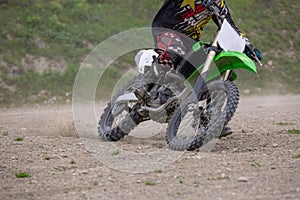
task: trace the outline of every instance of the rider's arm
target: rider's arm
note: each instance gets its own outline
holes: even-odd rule
[[[221,0],[220,3],[221,13],[224,13],[225,14],[225,18],[238,33],[240,33],[241,36],[245,36],[246,35],[237,28],[239,27],[237,27],[232,19],[228,6],[226,5],[224,0]],[[217,25],[218,23],[218,21],[216,16],[213,16],[213,20]]]
[[[224,0],[221,0],[220,3],[221,13],[225,14],[225,18],[238,33],[245,38],[246,42],[246,45],[245,52],[248,56],[249,57],[254,60],[257,61],[262,59],[262,55],[260,51],[252,46],[245,34],[239,30],[237,26],[234,23],[230,14],[230,12]],[[218,21],[216,16],[213,16],[213,19],[216,24],[218,24]]]

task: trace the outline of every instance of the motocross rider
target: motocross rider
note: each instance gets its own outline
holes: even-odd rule
[[[185,39],[180,37],[176,32],[181,33],[191,38],[196,41],[200,40],[205,25],[212,19],[216,22],[217,18],[206,8],[214,3],[217,3],[221,9],[221,13],[225,13],[225,17],[230,24],[236,29],[238,33],[246,39],[247,43],[245,52],[250,58],[254,59],[251,53],[252,50],[260,61],[262,58],[262,54],[250,44],[248,40],[242,32],[235,26],[230,14],[229,10],[224,0],[165,0],[162,6],[156,15],[152,23],[154,39],[156,44],[156,47],[163,50],[158,57],[158,63],[170,67],[174,67],[174,64],[177,59],[176,55],[179,56],[183,56],[192,44],[185,43]],[[166,31],[167,28],[170,31]]]
[[[191,48],[192,44],[190,44],[182,37],[178,33],[183,34],[196,41],[200,40],[205,25],[212,19],[216,22],[217,20],[207,8],[214,3],[218,4],[219,8],[221,8],[221,12],[225,14],[225,17],[230,24],[244,37],[246,36],[235,26],[230,14],[229,10],[224,0],[164,0],[164,2],[154,19],[152,25],[152,30],[156,46],[156,47],[164,51],[158,51],[159,55],[156,62],[161,65],[169,68],[176,67],[176,65],[182,56]],[[259,50],[256,49],[249,43],[247,38],[245,38],[247,42],[245,53],[251,58],[255,59],[251,53],[254,52],[259,60],[261,60],[262,56]],[[222,136],[226,136],[232,133],[231,127],[225,126],[221,135]]]

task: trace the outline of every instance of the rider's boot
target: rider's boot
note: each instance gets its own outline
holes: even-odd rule
[[[224,127],[219,137],[220,138],[225,137],[232,134],[233,133],[232,129],[228,126],[227,125],[225,126]]]

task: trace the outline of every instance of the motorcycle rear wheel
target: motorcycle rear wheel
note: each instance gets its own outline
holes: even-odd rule
[[[132,91],[140,81],[141,77],[139,76],[129,81],[127,85],[121,90],[117,94],[108,104],[100,118],[98,126],[98,133],[101,139],[105,141],[118,141],[126,135],[132,130],[142,121],[142,117],[138,114],[137,109],[138,107],[134,104],[130,104],[128,103],[120,106],[119,110],[116,114],[112,114],[116,108],[114,102],[117,97],[124,94],[126,92],[132,92]]]

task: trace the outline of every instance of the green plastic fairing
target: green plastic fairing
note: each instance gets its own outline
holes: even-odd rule
[[[226,52],[222,52],[215,57],[214,61],[220,72],[226,71],[226,70],[245,69],[252,72],[257,73],[256,66],[252,60],[247,56],[244,54],[240,52],[230,51]]]
[[[200,42],[195,43],[192,48],[194,52],[195,52],[199,51],[202,47],[203,43],[205,45],[209,45],[209,43],[208,42],[204,42],[198,41]]]
[[[218,68],[211,68],[211,70],[207,79],[207,81],[209,81],[217,77],[223,72],[224,72],[228,70],[245,69],[252,72],[257,73],[256,66],[252,60],[247,56],[244,54],[240,52],[230,51],[226,52],[222,52],[215,57],[214,60],[215,64]],[[199,72],[200,72],[203,66],[203,64],[186,80],[191,83],[195,78],[199,76]],[[235,80],[238,76],[233,72],[231,77]]]
[[[215,57],[214,60],[218,70],[214,70],[210,71],[207,81],[209,81],[217,77],[223,72],[224,72],[228,70],[232,70],[233,71],[232,76],[231,76],[234,81],[237,77],[236,72],[235,74],[233,70],[240,69],[245,69],[252,72],[257,73],[256,66],[252,60],[247,56],[244,54],[240,52],[230,51],[226,51],[228,52],[222,52]]]

